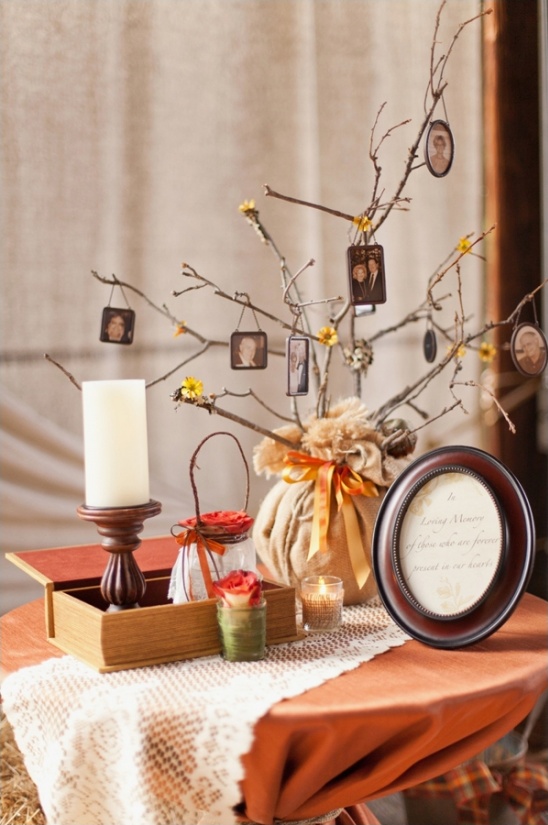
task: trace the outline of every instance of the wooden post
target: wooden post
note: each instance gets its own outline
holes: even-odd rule
[[[488,5],[494,10],[484,18],[484,105],[486,226],[496,223],[496,231],[489,236],[487,243],[487,285],[486,306],[488,318],[507,318],[524,294],[537,287],[542,278],[541,255],[541,222],[538,9],[537,0],[493,0]],[[517,433],[512,435],[502,418],[487,430],[488,449],[512,470],[521,482],[531,503],[539,542],[545,541],[548,530],[546,500],[548,479],[547,456],[538,449],[537,431],[539,378],[529,379],[519,374],[513,364],[509,350],[502,347],[510,341],[512,328],[499,329],[496,342],[500,355],[495,365],[499,399],[516,426]],[[530,306],[526,311],[519,321],[534,321]],[[537,299],[537,313],[540,319],[541,298]]]

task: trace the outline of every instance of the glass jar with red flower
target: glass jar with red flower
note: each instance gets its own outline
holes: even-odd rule
[[[256,555],[254,543],[249,533],[254,521],[244,510],[239,511],[215,511],[188,518],[177,523],[181,532],[174,533],[176,528],[172,528],[172,533],[181,547],[177,561],[173,569],[169,597],[176,603],[199,600],[213,597],[212,583],[236,569],[256,570]]]
[[[213,582],[222,578],[235,569],[256,571],[256,553],[253,541],[249,534],[254,521],[246,512],[249,495],[249,472],[246,460],[238,440],[230,433],[213,433],[202,441],[192,457],[190,467],[190,477],[196,505],[196,515],[179,521],[172,529],[172,534],[181,548],[171,576],[168,596],[175,604],[215,597]],[[236,441],[245,466],[247,481],[244,508],[240,510],[218,510],[207,513],[200,513],[198,497],[194,476],[197,454],[205,442],[214,435],[228,435]]]

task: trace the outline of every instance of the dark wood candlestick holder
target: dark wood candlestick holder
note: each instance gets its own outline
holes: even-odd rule
[[[146,581],[132,553],[142,544],[138,535],[143,529],[144,520],[161,513],[161,504],[151,499],[148,503],[129,507],[104,508],[82,505],[77,508],[77,513],[81,519],[95,523],[99,534],[103,537],[102,546],[110,555],[101,583],[101,594],[109,604],[108,612],[137,608],[146,590]]]

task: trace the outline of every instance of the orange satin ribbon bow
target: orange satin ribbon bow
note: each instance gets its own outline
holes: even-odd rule
[[[213,583],[209,566],[207,562],[206,553],[214,552],[222,557],[226,551],[226,547],[222,544],[210,538],[205,538],[198,530],[191,528],[187,528],[174,537],[179,545],[184,549],[190,547],[190,545],[195,544],[202,574],[207,594],[209,598],[215,598],[215,593],[213,589]],[[191,579],[189,579],[191,592],[190,598],[192,601],[192,590]]]
[[[360,475],[346,465],[340,465],[333,461],[327,461],[295,451],[289,451],[285,459],[285,466],[282,476],[287,483],[314,480],[315,486],[313,519],[308,561],[319,551],[326,552],[328,548],[327,541],[330,515],[331,493],[334,492],[338,510],[343,516],[349,553],[353,571],[359,588],[363,587],[371,572],[369,562],[362,544],[357,516],[352,500],[352,496],[363,495],[370,497],[378,496],[378,489],[373,482],[362,479]]]

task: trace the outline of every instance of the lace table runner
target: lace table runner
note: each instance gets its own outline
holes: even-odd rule
[[[310,636],[299,642],[269,647],[264,661],[248,663],[230,663],[217,656],[100,675],[72,657],[54,658],[6,677],[2,689],[4,707],[30,775],[37,786],[48,825],[183,825],[228,825],[236,821],[232,809],[241,799],[239,781],[244,777],[241,757],[251,749],[254,724],[276,703],[306,691],[409,639],[392,621],[377,599],[367,605],[345,607],[343,627],[333,633]]]

